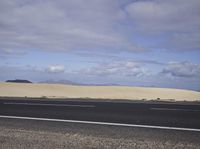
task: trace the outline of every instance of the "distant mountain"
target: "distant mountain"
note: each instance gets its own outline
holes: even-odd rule
[[[74,81],[64,80],[47,80],[45,81],[38,82],[41,83],[56,84],[62,84],[75,85],[82,85],[80,83],[72,82]]]
[[[86,86],[121,86],[123,85],[116,84],[112,84],[106,83],[104,84],[83,84]]]
[[[17,79],[13,80],[8,80],[5,82],[16,83],[32,83],[32,82],[28,80],[24,80]]]
[[[121,85],[115,84],[107,84],[109,83],[105,84],[92,84],[80,83],[67,80],[45,80],[47,81],[38,82],[41,83],[56,84],[61,84],[72,85],[76,85],[91,86],[119,86]]]

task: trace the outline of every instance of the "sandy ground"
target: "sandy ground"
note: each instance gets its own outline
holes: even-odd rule
[[[149,100],[156,99],[165,100],[188,101],[200,101],[200,92],[199,92],[188,90],[173,89],[159,88],[136,87],[116,86],[76,86],[70,85],[48,84],[42,84],[10,83],[0,83],[0,96],[3,97],[37,97],[60,98],[83,98],[88,99],[86,98],[107,99],[122,99],[139,100],[144,99]]]
[[[104,126],[84,124],[64,123],[54,122],[36,121],[22,120],[0,119],[0,148],[3,149],[67,149],[131,149],[200,149],[200,140],[199,142],[200,133],[198,132],[181,131],[167,130],[149,129],[126,127],[108,126]]]

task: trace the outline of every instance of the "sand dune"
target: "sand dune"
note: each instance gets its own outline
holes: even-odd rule
[[[126,99],[137,100],[146,99],[148,100],[160,98],[162,100],[170,100],[170,99],[178,101],[183,101],[185,100],[190,101],[194,101],[199,100],[200,102],[200,92],[197,92],[188,90],[172,89],[158,88],[136,87],[113,86],[77,86],[69,85],[47,84],[41,84],[11,83],[0,83],[0,96],[15,97],[42,97],[44,96],[50,98],[92,98],[115,99]]]

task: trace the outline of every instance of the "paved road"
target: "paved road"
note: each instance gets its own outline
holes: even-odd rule
[[[129,124],[159,126],[173,127],[190,128],[200,129],[200,104],[196,104],[188,103],[190,104],[180,103],[170,103],[140,102],[115,102],[79,101],[81,100],[74,101],[70,100],[66,101],[58,100],[54,101],[44,100],[24,100],[20,99],[16,100],[10,99],[0,99],[0,115],[12,116],[29,117],[43,118],[54,119],[73,120],[88,121],[102,122],[117,123]]]

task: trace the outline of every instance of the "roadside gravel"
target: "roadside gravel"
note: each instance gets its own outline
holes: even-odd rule
[[[50,122],[40,121],[8,119],[0,118],[0,149],[53,149],[62,149],[66,148],[73,149],[135,149],[141,148],[139,149],[177,149],[179,148],[196,149],[200,148],[200,133],[198,132],[181,131],[163,130],[154,129],[134,128],[126,127],[108,126],[104,126],[85,124],[79,124],[56,122]]]

